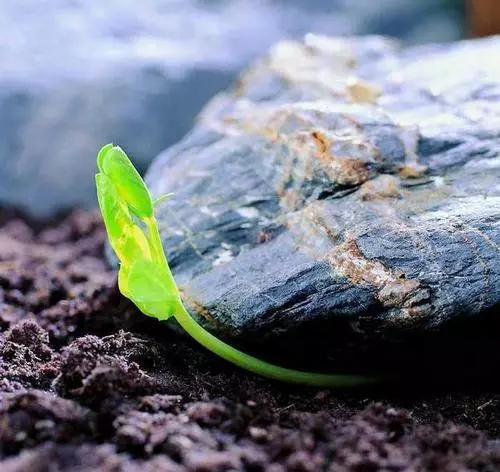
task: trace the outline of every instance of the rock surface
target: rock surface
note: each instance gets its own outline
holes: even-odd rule
[[[2,0],[0,8],[0,27],[5,40],[0,47],[0,202],[23,206],[39,217],[76,204],[94,205],[93,177],[96,151],[105,142],[116,141],[126,148],[145,169],[152,157],[182,137],[192,125],[193,118],[207,100],[230,83],[231,78],[252,58],[280,39],[300,36],[310,30],[337,34],[383,32],[415,40],[452,39],[460,34],[459,13],[450,14],[446,7],[431,0],[417,2],[384,0],[390,7],[380,9],[380,2],[346,0],[249,1],[144,0],[138,3],[131,0],[109,0],[97,3],[75,0],[31,1]]]
[[[499,308],[500,292],[500,65],[492,60],[500,49],[500,38],[400,49],[394,42],[378,37],[339,40],[309,34],[303,42],[281,42],[264,58],[242,74],[232,89],[217,96],[204,110],[195,129],[178,144],[159,156],[146,176],[155,194],[174,192],[176,196],[158,210],[167,255],[190,309],[211,327],[229,335],[262,341],[282,339],[294,331],[307,343],[305,332],[313,333],[311,349],[323,347],[327,355],[332,354],[335,337],[345,340],[354,335],[378,339],[390,332],[417,333],[430,328],[446,327],[455,319],[473,319]]]

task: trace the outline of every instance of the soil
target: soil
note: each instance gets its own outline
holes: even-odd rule
[[[98,214],[75,211],[55,222],[40,224],[4,210],[0,219],[0,470],[4,472],[23,471],[203,471],[236,470],[259,471],[417,471],[500,470],[500,390],[492,383],[430,385],[423,378],[409,386],[394,383],[375,390],[339,391],[294,387],[270,382],[234,368],[159,322],[141,315],[117,292],[115,272],[108,267],[103,256],[105,236]]]

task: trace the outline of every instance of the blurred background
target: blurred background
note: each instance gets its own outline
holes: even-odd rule
[[[486,4],[500,4],[498,0],[476,0],[468,8],[463,0],[102,0],[0,0],[0,204],[21,207],[36,216],[45,216],[74,205],[94,205],[95,153],[102,144],[112,141],[123,145],[143,171],[156,154],[177,141],[189,130],[197,113],[214,94],[228,86],[239,71],[278,40],[302,37],[308,31],[333,35],[383,34],[398,37],[406,44],[453,41],[472,35],[490,34],[496,27],[491,12],[484,14]]]

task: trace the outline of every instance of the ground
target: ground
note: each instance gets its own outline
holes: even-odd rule
[[[423,378],[409,387],[396,383],[380,386],[376,390],[338,391],[293,387],[267,381],[230,366],[166,326],[137,312],[117,291],[115,273],[104,260],[105,235],[98,214],[75,211],[65,217],[41,224],[4,210],[0,214],[0,468],[3,472],[24,471],[215,471],[224,470],[273,471],[328,471],[500,470],[500,394],[492,381],[472,385],[466,381],[438,386]]]

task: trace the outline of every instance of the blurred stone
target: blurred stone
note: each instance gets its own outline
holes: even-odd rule
[[[159,0],[107,0],[103,2],[87,2],[80,0],[22,1],[2,0],[0,8],[0,28],[3,37],[0,49],[0,202],[24,207],[39,217],[76,204],[91,206],[95,203],[93,177],[96,151],[104,143],[114,141],[125,147],[143,170],[155,154],[178,140],[189,128],[196,113],[214,93],[226,87],[236,71],[278,39],[297,37],[309,31],[339,34],[376,32],[392,34],[412,40],[455,39],[460,33],[460,17],[455,7],[451,9],[441,2],[404,0],[315,0],[233,1]]]
[[[400,49],[397,43],[378,37],[343,39],[307,35],[304,42],[280,42],[268,55],[242,74],[232,89],[218,95],[202,112],[194,129],[179,143],[158,156],[146,177],[155,195],[173,191],[174,197],[158,209],[164,247],[188,307],[210,328],[227,335],[272,344],[292,333],[300,338],[300,353],[322,350],[326,358],[350,340],[361,350],[365,344],[360,339],[398,338],[403,333],[430,333],[457,320],[485,320],[486,313],[494,314],[500,303],[500,62],[491,61],[500,48],[500,38]],[[498,330],[490,330],[490,339],[497,343]],[[357,83],[363,93],[352,94],[352,85]],[[297,342],[289,343],[287,348],[297,353]],[[466,349],[463,334],[459,349]],[[443,352],[450,345],[441,342]]]

